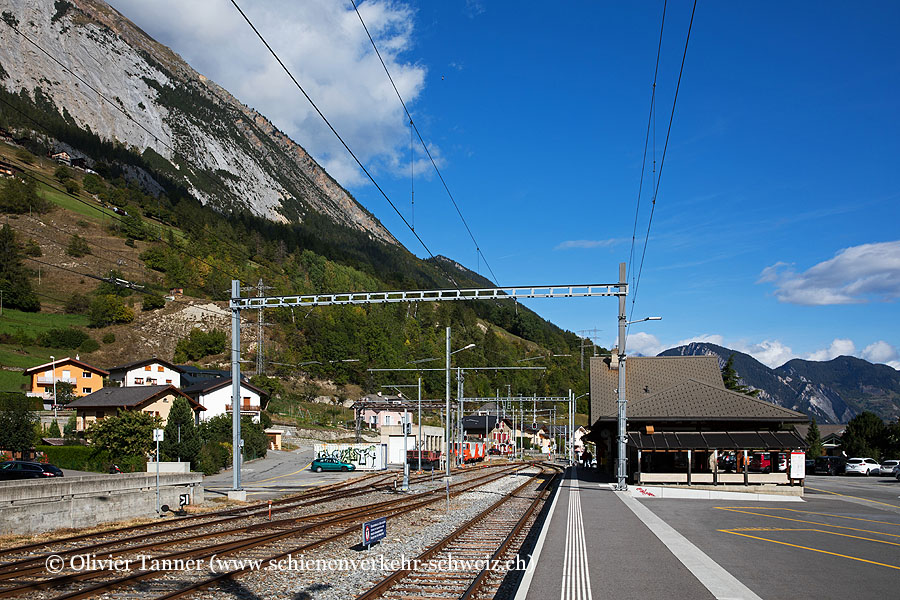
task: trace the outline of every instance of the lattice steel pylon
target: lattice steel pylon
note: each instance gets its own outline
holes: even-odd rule
[[[308,307],[342,305],[382,304],[387,303],[414,302],[492,300],[540,298],[607,297],[619,297],[620,311],[628,292],[628,285],[624,273],[625,263],[621,263],[618,283],[547,286],[517,286],[492,288],[450,289],[374,292],[349,292],[345,293],[241,298],[240,280],[232,280],[232,291],[229,307],[232,313],[232,390],[233,406],[238,406],[240,399],[240,310],[303,306]],[[240,452],[240,410],[233,410],[233,491],[241,491]],[[624,318],[620,313],[620,320]]]
[[[599,337],[599,333],[603,330],[596,328],[592,329],[580,330],[577,332],[580,338],[580,366],[583,371],[584,367],[584,350],[587,346],[584,341],[588,339],[591,343],[590,345],[593,349],[593,356],[597,356],[597,348]]]

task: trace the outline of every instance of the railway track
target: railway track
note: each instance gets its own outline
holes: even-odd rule
[[[504,584],[510,571],[523,569],[527,563],[518,553],[552,488],[553,480],[560,474],[557,468],[550,477],[535,476],[527,481],[422,553],[409,563],[409,568],[398,570],[358,597],[357,600],[373,600],[379,598],[390,600],[413,600],[417,598],[494,598]],[[551,470],[546,468],[541,473]]]
[[[254,565],[264,564],[290,554],[309,551],[358,531],[360,521],[383,516],[394,518],[444,500],[444,488],[346,507],[347,499],[361,500],[360,496],[392,487],[379,477],[358,478],[346,485],[314,490],[281,500],[272,513],[283,512],[283,518],[266,520],[268,505],[220,511],[211,519],[187,517],[166,522],[172,528],[160,530],[158,524],[151,524],[148,531],[136,526],[119,529],[99,543],[83,544],[86,536],[73,536],[52,542],[19,547],[4,552],[4,556],[15,555],[16,559],[0,565],[0,597],[23,597],[68,599],[101,597],[146,597],[171,598],[184,596],[252,571]],[[523,466],[514,464],[471,469],[461,473],[463,480],[452,484],[450,495],[455,496],[505,476]],[[153,565],[213,565],[215,560],[224,567],[211,575],[208,569],[156,569]],[[324,511],[303,513],[302,509],[329,502],[346,504]],[[47,573],[50,558],[62,567],[55,573]],[[247,561],[247,567],[228,568],[238,563],[231,560]],[[92,563],[84,557],[99,559]]]

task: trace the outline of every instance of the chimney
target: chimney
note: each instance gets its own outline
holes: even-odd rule
[[[612,370],[618,370],[619,366],[618,348],[614,347],[611,351],[610,368]]]

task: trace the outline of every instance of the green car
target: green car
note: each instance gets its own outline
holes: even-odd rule
[[[328,457],[314,459],[311,465],[311,469],[316,472],[329,471],[351,471],[355,470],[355,465],[341,461],[339,459]]]

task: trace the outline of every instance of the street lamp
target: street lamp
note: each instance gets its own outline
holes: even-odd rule
[[[618,331],[618,379],[617,424],[618,449],[617,466],[617,479],[616,490],[623,491],[627,489],[626,480],[627,471],[626,450],[626,398],[625,357],[626,327],[632,324],[651,320],[657,321],[662,319],[658,316],[647,317],[629,322],[625,314],[625,297],[620,295],[619,300]],[[624,262],[620,267],[620,279],[624,281]]]
[[[58,415],[57,412],[57,396],[56,387],[55,364],[55,357],[51,355],[51,368],[53,387],[53,401],[54,415],[54,419],[56,419]]]
[[[450,351],[451,337],[451,328],[449,325],[446,329],[445,373],[446,418],[444,435],[445,451],[446,475],[449,483],[450,472],[449,447],[450,440],[449,436],[450,418],[450,359],[453,354],[475,347],[475,343],[471,343],[466,346],[455,351]]]

